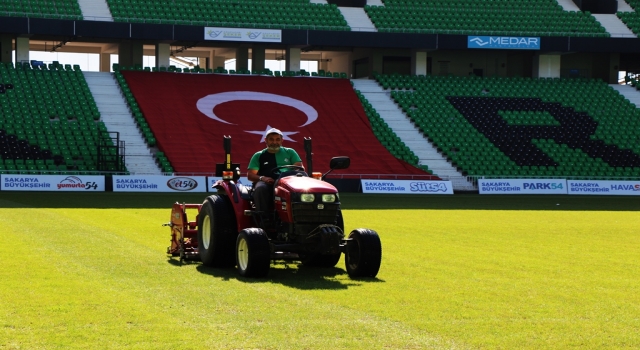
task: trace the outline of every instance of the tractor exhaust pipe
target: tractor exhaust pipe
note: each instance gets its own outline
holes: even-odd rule
[[[238,163],[234,164],[231,159],[231,136],[224,135],[223,138],[223,146],[225,154],[225,158],[224,163],[216,163],[216,176],[220,176],[224,178],[224,172],[229,172],[229,171],[233,172],[233,180],[237,182],[240,177],[240,171]]]
[[[308,175],[313,173],[312,152],[312,141],[310,137],[304,137],[304,150],[305,148],[307,166],[306,167]]]
[[[223,139],[223,145],[225,153],[225,170],[232,170],[231,155],[231,135],[227,136],[225,135]]]

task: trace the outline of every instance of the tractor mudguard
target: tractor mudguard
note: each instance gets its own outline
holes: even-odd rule
[[[251,203],[249,198],[241,193],[243,191],[238,187],[245,187],[240,184],[236,184],[232,181],[226,180],[217,180],[212,187],[217,189],[219,195],[225,195],[229,197],[229,201],[233,208],[236,220],[238,232],[245,228],[253,226],[253,222],[251,217],[244,214],[245,210],[251,210]]]

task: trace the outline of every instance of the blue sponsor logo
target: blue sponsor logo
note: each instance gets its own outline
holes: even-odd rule
[[[528,190],[559,190],[563,189],[563,184],[561,183],[526,183],[526,181],[523,185],[523,189]]]
[[[638,184],[611,184],[611,189],[615,191],[636,191],[634,192],[640,191],[640,185]]]
[[[222,32],[222,31],[209,30],[208,29],[207,34],[210,38],[215,38],[219,36]]]
[[[410,185],[410,192],[447,192],[447,188],[446,184],[439,182],[436,183],[432,182],[411,182]]]
[[[517,49],[540,50],[540,37],[515,37],[493,36],[468,36],[468,48],[473,49],[477,49],[481,48],[486,49]]]

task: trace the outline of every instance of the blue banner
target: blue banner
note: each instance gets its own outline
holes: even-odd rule
[[[517,37],[495,36],[468,36],[468,49],[515,49],[538,50],[540,49],[540,37]]]
[[[453,194],[453,190],[451,181],[431,181],[409,180],[383,180],[361,179],[362,193],[407,194]]]
[[[640,181],[616,181],[594,180],[568,180],[568,194],[585,195],[631,195],[640,196]]]
[[[479,194],[567,194],[567,181],[564,179],[478,179]]]

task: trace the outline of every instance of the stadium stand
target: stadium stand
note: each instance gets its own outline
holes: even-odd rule
[[[120,67],[117,65],[114,66],[114,75],[131,111],[137,126],[144,138],[147,144],[151,147],[156,147],[156,139],[139,106],[136,100],[128,86],[124,77],[120,71]],[[159,166],[162,172],[167,173],[172,173],[175,171],[170,162],[164,153],[160,151],[156,151],[154,155],[158,166]],[[175,66],[169,70],[170,71],[175,71]]]
[[[472,176],[553,177],[622,179],[640,176],[640,134],[639,130],[640,110],[605,83],[595,79],[558,79],[454,77],[390,75],[377,75],[376,79],[383,86],[392,90],[390,94],[411,120],[442,153],[464,173]]]
[[[154,0],[107,0],[115,21],[125,22],[142,22],[156,24],[184,24],[204,26],[256,28],[339,30],[351,30],[336,5],[313,3],[303,0],[242,0],[167,2],[161,2]]]
[[[285,133],[285,146],[294,148],[303,156],[303,137],[312,137],[315,149],[320,150],[325,157],[314,159],[314,165],[321,169],[327,169],[330,156],[347,155],[352,158],[352,166],[340,174],[365,174],[374,169],[380,174],[401,174],[427,178],[434,178],[408,162],[394,157],[374,136],[367,117],[357,96],[348,82],[343,79],[333,79],[223,75],[211,74],[176,74],[168,72],[120,71],[136,100],[141,112],[156,138],[158,148],[170,161],[176,172],[211,173],[217,164],[225,158],[221,147],[211,147],[213,140],[222,140],[224,135],[232,135],[234,159],[249,159],[254,152],[263,147],[264,131],[271,127],[281,128]],[[269,100],[262,100],[255,93],[268,95]],[[244,94],[247,86],[251,86],[250,96]],[[279,100],[283,95],[296,100]],[[214,101],[225,101],[221,106]],[[205,102],[206,98],[215,102]]]
[[[193,109],[198,99],[208,94],[252,90],[272,94],[319,98],[309,103],[341,130],[332,144],[320,140],[333,129],[317,121],[310,126],[290,115],[281,121],[293,130],[288,143],[295,146],[304,131],[321,143],[322,154],[339,153],[338,144],[354,152],[351,173],[417,174],[445,173],[439,166],[447,161],[431,159],[415,142],[431,145],[465,177],[548,177],[618,179],[639,177],[638,108],[607,84],[615,84],[620,70],[628,73],[624,83],[640,89],[637,77],[639,46],[630,32],[614,32],[623,21],[636,35],[640,27],[637,13],[628,8],[640,9],[639,0],[629,0],[614,17],[615,26],[573,1],[539,0],[376,0],[356,9],[376,27],[365,30],[347,25],[352,19],[343,8],[321,0],[106,0],[111,16],[102,17],[84,0],[9,0],[0,2],[0,140],[3,172],[127,172],[100,114],[79,69],[55,63],[28,62],[29,50],[70,50],[96,41],[101,61],[116,52],[120,63],[113,65],[113,75],[151,154],[164,173],[208,173],[221,158],[210,140],[222,137],[227,123],[215,120],[200,120],[205,113]],[[345,84],[348,78],[375,78],[390,105],[392,98],[414,126],[410,141],[384,110],[376,110],[363,94]],[[234,135],[234,146],[252,144],[267,125],[250,126],[241,114],[260,115],[267,109],[260,103],[243,104],[235,100],[215,108],[232,117],[221,120],[241,126],[244,136]],[[282,30],[278,42],[223,42],[203,33],[203,27],[244,28],[237,33],[257,35],[261,28]],[[539,47],[470,47],[467,40],[480,35],[508,37],[535,37]],[[286,70],[274,71],[254,62],[270,55],[269,59],[298,61]],[[189,52],[198,57],[196,63],[179,69],[169,61]],[[319,62],[317,71],[307,72],[298,65],[303,55]],[[156,49],[156,67],[144,67],[141,58]],[[230,58],[237,58],[235,70],[221,67]],[[292,112],[275,107],[274,120]],[[257,147],[248,147],[238,156],[245,157]],[[99,67],[105,74],[112,65],[109,61]],[[317,162],[318,167],[326,166],[327,158]],[[206,138],[193,137],[204,129]],[[192,88],[200,85],[205,94]],[[112,147],[106,154],[101,147]]]
[[[419,159],[415,154],[397,135],[387,124],[380,115],[360,92],[360,91],[355,90],[363,106],[372,128],[373,133],[378,139],[396,158],[401,159],[432,174],[427,165],[419,165]]]
[[[621,19],[636,35],[640,34],[640,17],[637,11],[640,10],[640,0],[625,0],[635,11],[617,12],[617,17]]]
[[[26,17],[35,18],[46,18],[72,20],[82,20],[83,17],[77,0],[7,0],[0,2],[0,16]]]
[[[15,68],[12,64],[0,64],[0,79],[3,83],[0,92],[0,150],[3,165],[2,172],[35,173],[89,174],[101,171],[114,171],[124,169],[117,166],[116,150],[105,126],[100,120],[100,116],[92,96],[87,86],[79,66],[63,65],[55,62],[47,65],[32,65],[28,63],[18,63]]]
[[[608,37],[606,31],[589,12],[565,11],[555,0],[482,0],[421,1],[405,0],[384,0],[384,6],[365,6],[365,10],[379,32],[436,33],[485,35],[540,35]]]

